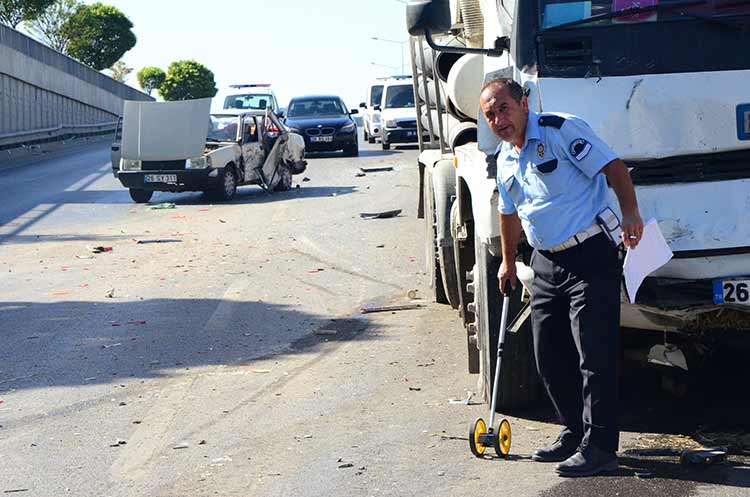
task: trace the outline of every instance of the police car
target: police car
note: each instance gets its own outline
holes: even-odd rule
[[[266,83],[245,83],[231,85],[225,90],[219,93],[214,99],[214,108],[218,107],[222,110],[237,111],[249,111],[264,110],[269,108],[277,114],[280,108],[275,94],[271,88],[271,85]]]

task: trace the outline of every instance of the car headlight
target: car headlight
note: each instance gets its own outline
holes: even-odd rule
[[[396,120],[387,120],[385,126],[388,128],[397,128],[398,126]]]
[[[186,160],[185,169],[203,169],[211,166],[211,161],[210,157],[198,157],[196,158],[191,158]]]
[[[341,128],[340,129],[341,132],[351,132],[355,130],[356,129],[356,125],[355,123],[351,123],[346,125]]]
[[[142,166],[142,161],[140,160],[125,159],[123,158],[120,162],[120,171],[140,171]]]
[[[375,124],[380,124],[381,122],[381,116],[378,114],[374,114],[372,117],[372,122]]]

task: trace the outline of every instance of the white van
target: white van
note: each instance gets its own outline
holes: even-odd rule
[[[378,78],[367,85],[366,101],[360,103],[359,107],[363,109],[362,114],[363,121],[364,139],[371,143],[375,143],[376,138],[380,138],[382,127],[380,111],[374,108],[380,106],[383,92],[384,83],[389,78]]]
[[[415,105],[412,77],[408,76],[400,76],[384,81],[383,93],[380,106],[378,108],[381,112],[381,119],[383,124],[382,135],[382,150],[388,150],[392,144],[401,143],[418,143],[417,113]]]
[[[235,84],[218,93],[214,98],[212,107],[216,113],[220,110],[245,111],[253,111],[270,109],[275,113],[279,113],[279,105],[275,94],[271,88],[271,84],[259,83],[247,83],[245,84]]]

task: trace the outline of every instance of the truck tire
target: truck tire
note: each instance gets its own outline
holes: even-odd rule
[[[148,203],[151,199],[153,195],[153,191],[149,190],[146,190],[130,188],[129,193],[133,201],[137,203]]]
[[[433,297],[435,302],[443,304],[449,303],[443,284],[437,245],[437,229],[435,211],[435,200],[433,187],[431,170],[427,169],[424,176],[424,186],[423,190],[424,202],[425,242],[425,258],[426,268],[429,284],[433,291]]]
[[[497,276],[501,260],[490,253],[488,244],[475,238],[476,263],[474,273],[476,325],[477,338],[480,356],[480,389],[487,403],[491,402],[502,308],[502,301]],[[498,412],[504,412],[525,407],[540,399],[542,395],[542,389],[536,370],[530,319],[528,319],[517,333],[506,332],[504,351],[501,368],[497,407]],[[523,308],[521,300],[522,285],[519,283],[511,295],[508,317],[508,326]]]
[[[237,181],[234,169],[230,164],[222,169],[219,178],[219,182],[215,191],[216,196],[219,200],[228,201],[232,199],[235,196],[237,188]]]
[[[274,186],[274,191],[277,192],[289,191],[292,187],[293,179],[291,170],[287,166],[282,164],[277,169],[277,174],[279,179],[278,183]]]

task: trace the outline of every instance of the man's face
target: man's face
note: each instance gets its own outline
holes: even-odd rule
[[[526,96],[522,97],[521,101],[517,102],[512,96],[506,85],[494,84],[484,90],[480,97],[480,106],[487,122],[492,131],[504,141],[510,142],[515,144],[522,143],[525,136],[525,129],[528,116],[528,101]]]

